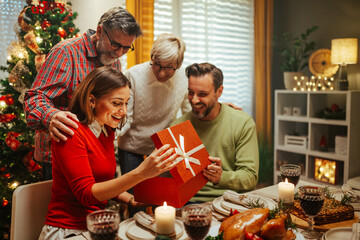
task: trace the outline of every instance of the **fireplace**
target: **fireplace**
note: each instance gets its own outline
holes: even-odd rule
[[[341,170],[340,168],[341,168],[340,162],[326,159],[316,158],[315,159],[315,165],[314,178],[319,181],[332,184],[338,184],[339,174]]]

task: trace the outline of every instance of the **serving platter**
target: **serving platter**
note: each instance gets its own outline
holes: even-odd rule
[[[322,231],[324,232],[329,230],[332,229],[340,227],[352,227],[353,223],[355,223],[359,222],[359,218],[355,215],[354,214],[354,218],[349,220],[331,223],[327,224],[319,225],[314,225],[314,229],[318,231]],[[309,227],[308,222],[291,214],[292,221],[300,228],[305,229],[306,229]]]
[[[212,226],[209,231],[209,234],[208,235],[212,237],[216,237],[218,235],[219,227],[220,229],[220,224],[218,225]],[[294,240],[305,240],[304,236],[299,232],[298,231],[294,231],[295,235],[296,235],[296,239]]]

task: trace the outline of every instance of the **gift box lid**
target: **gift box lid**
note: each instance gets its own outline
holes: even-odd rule
[[[158,132],[152,135],[151,137],[156,147],[159,148],[166,144],[170,144],[180,156],[175,160],[178,164],[174,168],[170,170],[170,172],[176,183],[180,185],[188,181],[194,177],[211,163],[208,159],[209,155],[205,147],[202,143],[194,128],[189,120],[181,123]]]

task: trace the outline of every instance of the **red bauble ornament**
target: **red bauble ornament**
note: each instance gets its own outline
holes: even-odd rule
[[[12,95],[8,95],[10,96],[6,96],[5,100],[4,100],[7,105],[11,105],[14,104],[14,98],[13,100]]]
[[[66,36],[66,31],[62,28],[60,27],[58,30],[58,34],[61,38],[65,38]]]
[[[51,26],[50,22],[46,20],[42,22],[41,27],[45,32],[47,28]]]
[[[8,174],[2,175],[4,176],[2,177],[7,179],[11,177],[11,174],[7,173]]]
[[[72,27],[69,28],[70,33],[72,33],[76,30]]]
[[[2,207],[4,207],[8,205],[8,200],[4,199],[3,199],[2,203]]]
[[[67,15],[61,22],[61,23],[65,23],[69,20],[69,16]]]

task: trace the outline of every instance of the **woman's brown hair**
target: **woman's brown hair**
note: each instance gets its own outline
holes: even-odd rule
[[[70,102],[70,106],[69,110],[77,116],[80,122],[86,125],[91,124],[95,119],[94,113],[90,105],[90,100],[91,94],[98,99],[116,89],[128,86],[130,88],[130,83],[123,73],[116,69],[107,66],[103,66],[94,70],[88,74],[85,78],[77,87],[72,97]],[[121,123],[119,127],[121,128],[125,122],[126,115],[124,116]]]

